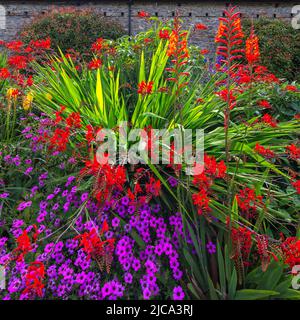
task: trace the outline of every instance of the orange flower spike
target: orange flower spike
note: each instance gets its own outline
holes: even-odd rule
[[[254,28],[252,27],[250,35],[246,41],[245,55],[247,60],[249,64],[253,64],[259,61],[260,56],[259,45],[259,40],[257,36],[256,36],[254,32]]]

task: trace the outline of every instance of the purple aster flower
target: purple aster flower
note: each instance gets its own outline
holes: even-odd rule
[[[127,206],[129,203],[129,198],[126,196],[122,198],[121,201],[122,205]]]
[[[0,194],[0,199],[4,199],[9,197],[9,193],[7,192],[3,192],[5,193]]]
[[[124,281],[129,284],[131,284],[133,279],[133,277],[131,273],[127,272],[128,273],[125,273],[124,277]]]
[[[178,184],[178,180],[177,179],[173,177],[169,177],[168,180],[169,183],[171,187],[176,187]]]
[[[207,243],[206,247],[209,253],[210,254],[214,254],[216,251],[216,245],[214,244],[210,241],[211,242]]]
[[[81,202],[85,202],[88,198],[89,194],[90,193],[86,192],[82,194],[81,197]]]
[[[55,196],[54,194],[49,194],[46,199],[48,200],[52,200]]]
[[[178,286],[174,288],[173,291],[173,299],[176,300],[183,300],[185,296],[184,292],[181,286]]]
[[[25,175],[29,175],[33,170],[33,167],[28,167],[24,172]]]
[[[114,227],[118,227],[120,223],[120,219],[116,217],[114,218],[113,218],[111,222],[113,228]]]
[[[20,219],[15,219],[14,221],[13,219],[12,227],[15,228],[20,228],[22,225],[23,227],[24,221]]]

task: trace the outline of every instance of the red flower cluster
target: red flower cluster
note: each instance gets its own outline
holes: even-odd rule
[[[114,190],[122,190],[124,185],[126,181],[126,171],[124,166],[112,166],[109,164],[100,164],[95,155],[93,160],[87,160],[85,163],[85,167],[81,170],[80,174],[82,177],[88,175],[93,175],[96,180],[95,182],[94,195],[99,202],[103,199],[109,199],[111,195]]]
[[[295,237],[289,237],[281,244],[281,248],[283,252],[284,256],[284,262],[290,266],[290,268],[293,268],[293,266],[298,265],[300,265],[300,240]]]
[[[56,128],[52,137],[50,137],[49,142],[50,143],[49,150],[59,151],[60,152],[65,151],[68,143],[69,141],[70,131],[67,127],[66,129]]]
[[[262,196],[259,195],[257,196],[254,189],[246,188],[245,189],[239,190],[239,192],[236,196],[237,201],[239,207],[244,215],[246,215],[246,218],[252,218],[256,215],[257,209],[257,207],[261,206],[263,204],[262,201]]]
[[[16,56],[12,56],[8,58],[8,62],[9,66],[16,68],[17,70],[24,69],[27,67],[28,59],[26,56],[18,55]]]
[[[139,84],[138,85],[138,94],[145,95],[150,94],[152,93],[153,85],[153,83],[155,82],[151,81],[148,83],[147,83],[144,81],[143,81]]]
[[[287,85],[285,88],[285,90],[294,92],[298,92],[298,90],[296,86],[292,85]]]
[[[265,114],[261,119],[262,122],[272,127],[277,127],[277,123],[275,119],[269,114]]]
[[[270,103],[266,100],[261,100],[256,103],[261,107],[268,109],[271,109],[272,107]]]
[[[101,52],[101,51],[103,48],[104,39],[102,38],[98,38],[92,45],[91,49],[93,49],[91,50],[97,53]]]
[[[208,29],[206,25],[200,23],[196,23],[198,24],[195,24],[195,29],[198,30],[207,30]]]
[[[17,244],[17,248],[14,249],[13,253],[17,255],[17,261],[19,261],[23,260],[24,256],[33,249],[31,242],[31,240],[26,230],[24,230],[22,234],[16,240]]]
[[[94,227],[90,231],[83,234],[75,237],[75,239],[80,239],[80,244],[78,245],[83,247],[84,252],[88,254],[88,258],[90,257],[94,259],[97,263],[101,271],[102,271],[105,264],[106,266],[107,273],[109,273],[113,257],[114,248],[115,244],[115,240],[116,239],[112,238],[102,241],[100,237],[102,235],[109,230],[107,223],[105,219],[101,231],[99,235]]]
[[[131,200],[132,201],[136,203],[144,203],[148,202],[154,197],[155,197],[159,196],[161,189],[161,184],[160,179],[156,180],[150,172],[144,168],[137,168],[135,174],[134,173],[135,184],[133,192],[128,188],[128,195]]]
[[[37,40],[36,41],[32,40],[30,43],[30,46],[35,48],[38,49],[49,50],[51,47],[51,39],[49,38],[45,39]]]
[[[0,79],[8,79],[11,75],[8,69],[6,68],[1,68],[0,71]]]
[[[274,74],[270,73],[266,67],[262,66],[258,66],[254,68],[254,73],[255,81],[257,81],[269,83],[278,83],[279,81],[279,80]]]
[[[139,11],[138,13],[138,17],[142,18],[146,18],[150,16],[148,12],[141,10],[143,11]]]
[[[231,230],[232,249],[233,251],[232,259],[235,261],[237,266],[241,265],[240,264],[240,258],[242,261],[244,266],[248,266],[249,265],[249,261],[248,261],[251,248],[252,244],[252,232],[246,228],[244,227],[233,228]]]
[[[300,148],[299,148],[294,144],[292,144],[286,147],[286,151],[291,159],[296,160],[300,159]]]
[[[75,237],[75,239],[80,239],[80,243],[79,246],[82,246],[85,253],[87,253],[90,257],[95,258],[99,256],[99,255],[103,255],[105,250],[108,249],[112,251],[113,252],[115,239],[110,239],[103,241],[101,241],[100,237],[97,232],[95,228],[93,228],[88,232],[86,232],[83,234]],[[104,221],[101,233],[102,234],[108,231],[108,226],[106,221]]]
[[[94,58],[90,63],[89,61],[88,68],[88,69],[93,70],[99,69],[101,67],[102,63],[102,61],[98,58]]]
[[[17,40],[16,41],[12,41],[5,44],[5,47],[10,50],[12,51],[19,52],[20,52],[24,45],[25,44],[21,41]]]
[[[164,39],[169,39],[170,36],[169,31],[170,30],[165,29],[161,29],[159,32],[159,38]]]
[[[259,144],[257,143],[254,149],[256,152],[263,156],[267,158],[274,158],[275,156],[275,154],[271,149],[265,148]]]
[[[210,188],[214,182],[214,179],[219,178],[225,178],[227,168],[223,160],[219,164],[213,156],[211,157],[205,154],[204,157],[204,165],[202,173],[198,174],[199,175],[194,175],[193,182],[192,182],[199,190],[199,192],[192,195],[193,203],[196,205],[199,215],[210,211],[209,204],[209,200],[208,196]]]
[[[25,282],[26,287],[24,291],[21,293],[24,295],[29,295],[28,299],[29,298],[34,298],[35,296],[42,297],[43,293],[43,290],[44,286],[43,281],[45,277],[45,267],[43,263],[38,261],[33,261],[28,268],[27,273],[25,278],[26,280],[26,284]]]
[[[229,103],[230,109],[233,109],[236,105],[236,97],[233,92],[233,90],[231,90],[230,89],[229,94],[227,88],[215,93],[217,95],[225,102],[227,102],[229,98]]]
[[[79,128],[81,128],[81,118],[79,113],[74,112],[72,113],[66,118],[66,122],[67,126],[74,129]]]
[[[245,55],[247,60],[250,65],[252,65],[257,62],[258,62],[260,57],[259,44],[259,40],[257,36],[255,35],[253,25],[251,31],[249,38],[246,40],[246,44]]]

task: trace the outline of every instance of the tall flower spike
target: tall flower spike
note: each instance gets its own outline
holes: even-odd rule
[[[234,60],[242,58],[242,54],[244,50],[239,47],[242,43],[242,40],[244,36],[241,26],[240,12],[235,12],[236,8],[237,7],[233,7],[228,10],[224,10],[225,16],[220,18],[219,17],[220,23],[217,34],[215,38],[215,42],[219,44],[217,51],[217,55],[221,56],[221,62],[227,65]]]
[[[259,61],[260,56],[259,45],[259,40],[257,36],[255,34],[254,27],[252,26],[250,35],[247,39],[246,42],[245,55],[248,62],[251,65]]]

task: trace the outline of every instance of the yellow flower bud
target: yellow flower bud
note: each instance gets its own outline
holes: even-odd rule
[[[30,109],[32,104],[33,99],[33,95],[30,91],[25,97],[24,95],[23,104],[23,109],[26,111]]]

